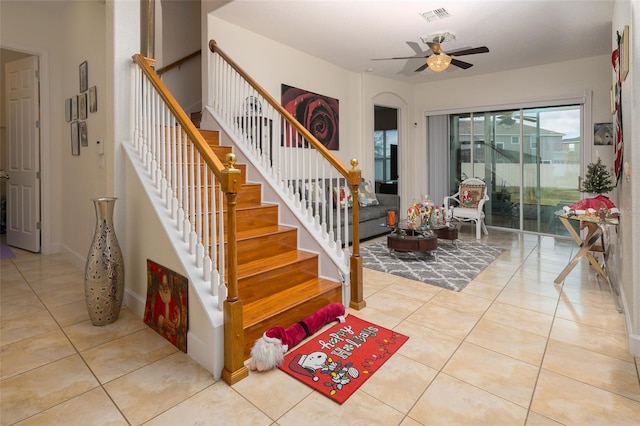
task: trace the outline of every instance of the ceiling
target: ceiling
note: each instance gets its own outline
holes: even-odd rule
[[[285,1],[257,0],[216,1],[202,0],[205,8],[221,19],[354,72],[369,72],[374,75],[410,83],[419,83],[471,76],[607,54],[612,51],[611,24],[615,0],[431,0],[413,1],[391,0],[289,0]],[[372,61],[373,58],[403,57],[417,55],[406,42],[412,42],[427,54],[431,53],[421,37],[447,32],[453,34],[456,38],[441,45],[444,52],[486,45],[491,52],[458,57],[474,66],[465,70],[451,66],[444,72],[436,73],[428,69],[418,73],[413,71],[425,63],[423,59]],[[444,7],[450,17],[428,23],[420,14]]]

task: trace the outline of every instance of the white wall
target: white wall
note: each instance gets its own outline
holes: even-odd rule
[[[85,258],[92,238],[95,221],[95,214],[90,199],[99,196],[114,195],[106,192],[106,168],[99,168],[95,141],[107,137],[105,96],[107,92],[105,66],[105,4],[95,1],[2,1],[0,7],[0,44],[4,47],[40,55],[42,125],[41,129],[43,206],[43,252],[67,251],[75,261]],[[86,60],[88,65],[89,86],[98,86],[98,112],[89,114],[87,121],[89,147],[81,147],[81,156],[71,157],[70,138],[70,124],[65,121],[64,100],[79,93],[79,64]]]

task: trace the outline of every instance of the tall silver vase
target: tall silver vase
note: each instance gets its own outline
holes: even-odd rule
[[[96,215],[96,226],[92,243],[88,254],[85,271],[85,296],[89,315],[93,325],[98,326],[109,324],[117,320],[122,305],[124,289],[124,263],[122,253],[115,232],[113,224],[113,215],[116,198],[105,197],[93,199]]]

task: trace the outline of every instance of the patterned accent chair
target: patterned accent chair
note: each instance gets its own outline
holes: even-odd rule
[[[458,192],[450,196],[446,196],[443,203],[447,212],[452,205],[453,207],[453,218],[462,221],[467,221],[474,222],[476,227],[476,238],[481,239],[481,232],[487,235],[489,234],[484,222],[485,214],[483,210],[484,203],[489,199],[485,182],[476,178],[469,178],[460,183]]]

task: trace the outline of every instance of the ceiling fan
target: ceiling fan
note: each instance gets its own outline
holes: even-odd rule
[[[444,71],[450,64],[466,70],[474,65],[451,57],[454,56],[461,56],[489,52],[489,49],[485,46],[473,48],[467,48],[446,53],[441,49],[441,43],[448,40],[453,39],[453,35],[445,34],[443,35],[437,35],[432,37],[432,41],[427,41],[425,37],[423,40],[429,47],[430,51],[423,52],[415,42],[406,42],[416,52],[416,56],[384,58],[378,58],[372,60],[389,60],[404,59],[425,58],[426,62],[421,66],[414,71],[420,72],[428,68],[436,72]]]
[[[516,123],[516,119],[520,119],[526,121],[537,123],[537,119],[535,117],[525,116],[520,116],[519,111],[506,111],[496,117],[498,121],[497,122],[498,125],[510,126]]]

